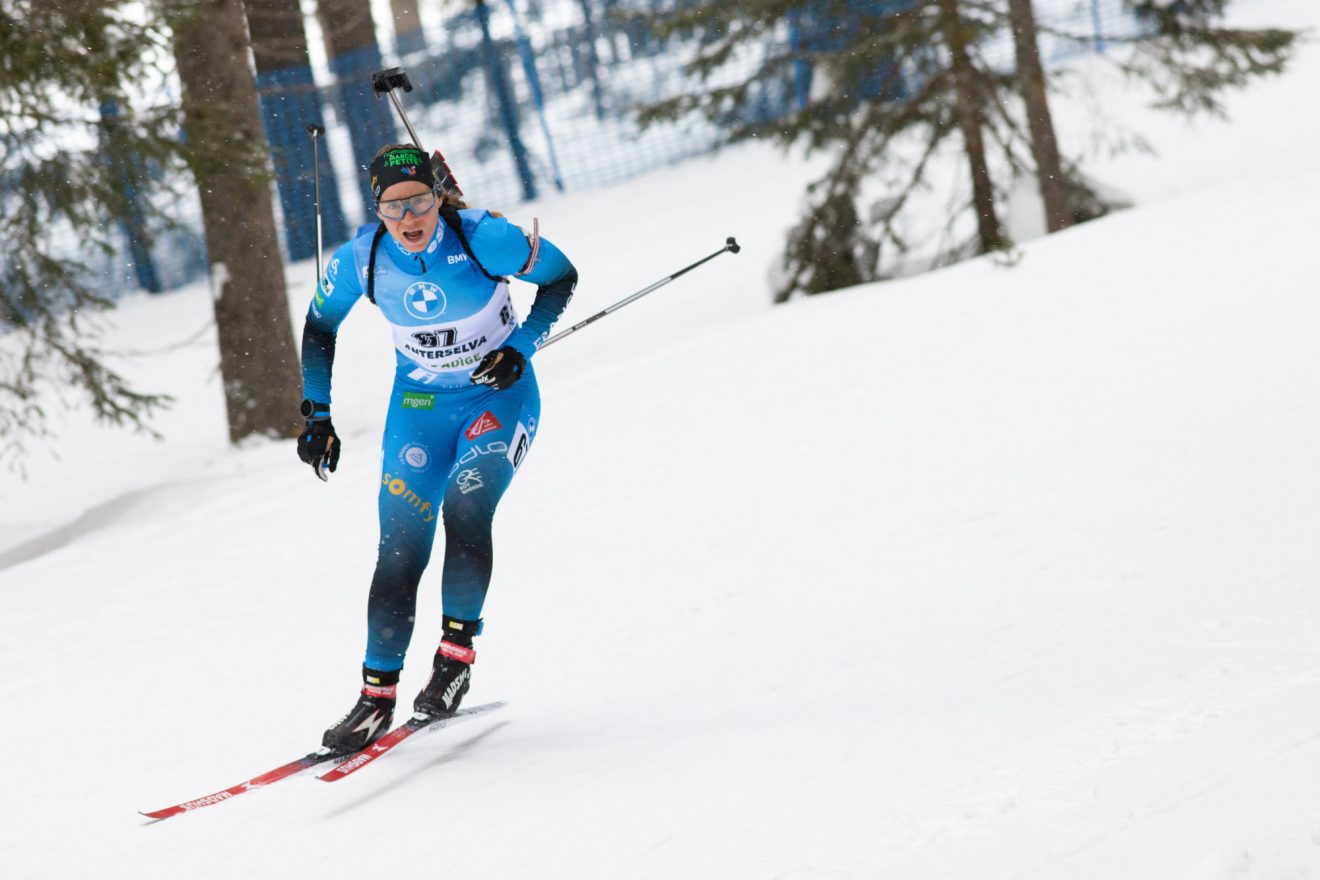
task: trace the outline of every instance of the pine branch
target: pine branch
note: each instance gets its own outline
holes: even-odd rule
[[[131,216],[163,229],[172,221],[155,213],[147,196],[162,188],[161,174],[180,168],[179,112],[143,84],[160,81],[163,74],[153,66],[164,56],[166,31],[151,16],[153,6],[85,0],[10,0],[0,12],[0,233],[7,246],[0,256],[0,459],[16,470],[33,442],[50,438],[48,414],[41,400],[83,400],[98,420],[142,430],[168,397],[138,391],[106,364],[97,343],[103,329],[95,317],[114,303],[100,288],[89,262],[118,250],[120,224]],[[135,205],[125,193],[141,193],[143,200]]]

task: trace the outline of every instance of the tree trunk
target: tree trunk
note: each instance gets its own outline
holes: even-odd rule
[[[951,57],[951,67],[955,83],[956,111],[959,127],[963,136],[972,181],[974,209],[977,219],[981,253],[1002,249],[1004,240],[995,212],[993,186],[988,167],[982,131],[984,122],[975,79],[975,73],[968,50],[969,31],[960,14],[957,0],[938,0],[943,19],[942,27]]]
[[[181,84],[189,160],[200,194],[220,350],[221,370],[232,442],[256,434],[277,437],[291,437],[297,430],[296,404],[300,394],[300,381],[267,171],[269,158],[263,138],[241,0],[202,0],[177,7],[171,16],[175,53]]]
[[[1008,0],[1016,53],[1019,87],[1025,104],[1040,193],[1043,200],[1048,231],[1052,233],[1071,226],[1073,221],[1054,128],[1048,103],[1046,82],[1039,55],[1037,29],[1032,0]]]
[[[309,64],[309,59],[302,13],[298,0],[244,0],[256,70],[260,73]]]
[[[370,5],[362,0],[318,0],[317,7],[324,34],[328,57],[339,58],[355,51],[376,45],[376,35]]]
[[[418,6],[418,0],[390,0],[396,43],[399,53],[409,52],[425,46],[421,32],[421,22]]]

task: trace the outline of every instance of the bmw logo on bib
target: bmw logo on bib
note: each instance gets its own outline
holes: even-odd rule
[[[429,282],[416,282],[407,288],[404,294],[403,300],[406,311],[415,318],[426,320],[434,319],[442,315],[446,307],[446,298],[441,288],[436,284]]]

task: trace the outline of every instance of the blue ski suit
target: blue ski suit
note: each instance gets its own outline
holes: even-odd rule
[[[464,209],[459,214],[472,257],[442,219],[426,249],[414,255],[385,233],[376,245],[373,296],[393,332],[397,364],[383,439],[383,464],[379,497],[380,543],[368,604],[368,639],[364,665],[383,672],[401,669],[412,633],[418,583],[429,561],[438,522],[443,521],[446,535],[441,594],[444,614],[463,620],[479,620],[491,577],[493,553],[491,531],[495,509],[536,437],[540,412],[538,385],[530,360],[569,301],[577,275],[570,261],[551,242],[531,236],[505,219],[482,210]],[[331,404],[331,379],[336,329],[364,293],[375,226],[366,227],[333,254],[307,315],[302,348],[305,398]],[[503,346],[512,346],[529,359],[522,377],[503,392],[470,382],[472,371],[485,355]],[[513,275],[540,286],[527,318],[520,326],[504,277],[490,278]]]

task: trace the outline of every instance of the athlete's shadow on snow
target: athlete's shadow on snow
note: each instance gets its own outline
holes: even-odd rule
[[[429,772],[435,768],[461,759],[465,753],[511,722],[506,720],[498,722],[485,731],[456,743],[448,748],[438,757],[403,779],[379,786],[373,791],[328,813],[327,818],[343,815],[401,788],[425,780]],[[427,743],[419,741],[413,749],[427,747]]]

